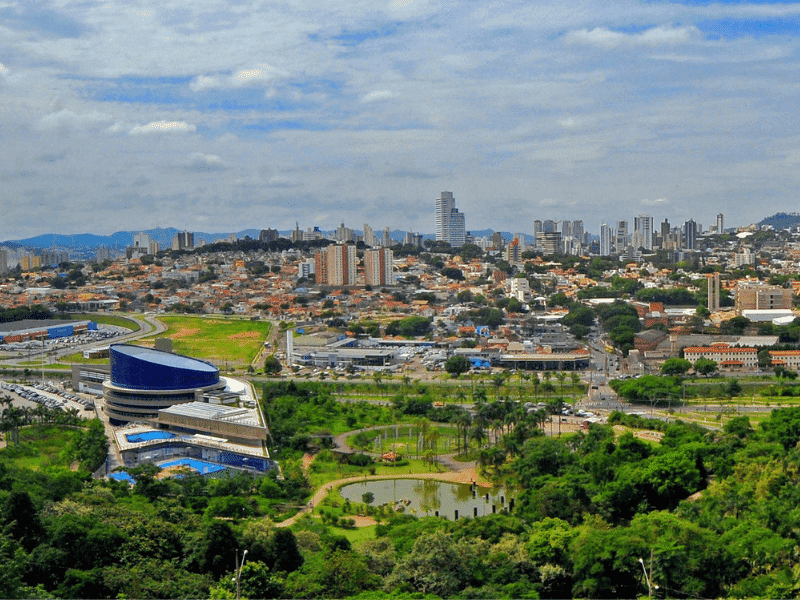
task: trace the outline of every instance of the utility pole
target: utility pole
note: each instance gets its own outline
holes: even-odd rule
[[[242,556],[241,563],[238,562],[238,548],[235,555],[236,575],[235,579],[236,587],[236,596],[237,600],[240,600],[240,583],[241,571],[244,564],[247,552],[246,548],[243,552]]]
[[[653,567],[653,551],[651,548],[650,561],[650,570],[649,575],[642,558],[638,559],[642,567],[648,588],[648,598],[653,598],[653,590],[657,590],[659,586],[653,584],[651,579]]]

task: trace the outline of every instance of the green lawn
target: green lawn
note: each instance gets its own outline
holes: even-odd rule
[[[168,330],[157,337],[170,337],[173,341],[173,350],[178,353],[210,361],[220,366],[246,367],[257,355],[271,330],[271,323],[264,321],[254,321],[234,318],[226,319],[197,317],[193,316],[160,316],[159,320],[168,325]]]
[[[136,322],[131,319],[119,315],[105,314],[81,314],[77,313],[68,315],[69,318],[90,320],[101,324],[114,325],[130,329],[133,332],[139,331],[140,327]]]

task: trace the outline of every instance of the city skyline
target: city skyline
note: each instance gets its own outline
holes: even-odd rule
[[[202,0],[178,6],[146,0],[134,6],[118,1],[82,4],[45,0],[36,3],[6,2],[0,8],[0,132],[0,179],[5,208],[0,240],[22,239],[45,233],[115,232],[125,223],[143,230],[173,224],[185,230],[241,231],[257,223],[287,231],[299,219],[312,224],[367,223],[410,231],[429,231],[430,199],[440,190],[453,190],[472,230],[479,222],[498,230],[530,229],[534,219],[582,218],[587,231],[599,232],[601,223],[644,213],[711,224],[718,213],[731,215],[729,227],[757,221],[766,214],[794,209],[800,143],[789,126],[800,114],[794,91],[800,81],[797,46],[800,5],[771,2],[624,1],[613,4],[504,1],[490,5],[394,0],[383,5],[354,2],[283,5]]]

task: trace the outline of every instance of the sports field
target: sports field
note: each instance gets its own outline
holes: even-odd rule
[[[209,361],[222,368],[246,368],[258,355],[271,329],[270,322],[230,318],[217,318],[186,316],[159,316],[158,320],[168,326],[167,331],[158,336],[173,339],[173,352]],[[141,342],[149,345],[153,343],[154,338],[147,338]]]

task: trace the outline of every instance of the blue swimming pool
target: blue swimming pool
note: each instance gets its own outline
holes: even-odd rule
[[[191,458],[182,458],[180,459],[174,460],[157,464],[159,467],[164,468],[183,465],[191,468],[202,474],[222,471],[228,468],[219,464]]]
[[[135,480],[126,472],[118,472],[112,473],[108,475],[109,478],[121,481],[126,481],[132,484],[135,484]]]
[[[131,443],[136,443],[153,440],[170,439],[177,437],[175,434],[165,431],[155,430],[147,431],[129,434],[125,434],[127,441]]]

